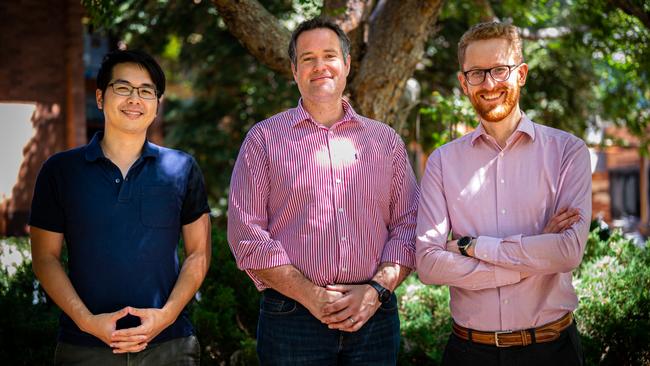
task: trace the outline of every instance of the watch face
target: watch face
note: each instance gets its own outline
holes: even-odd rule
[[[458,246],[460,247],[464,247],[468,246],[471,242],[472,238],[468,236],[463,236],[465,237],[461,237],[458,241]]]

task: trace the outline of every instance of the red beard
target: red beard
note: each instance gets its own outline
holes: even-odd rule
[[[500,86],[491,91],[482,89],[471,94],[469,96],[470,101],[476,111],[482,119],[488,122],[497,122],[502,120],[510,114],[518,103],[520,92],[520,88],[518,84],[515,84],[515,86],[511,88],[507,85]],[[500,92],[505,92],[505,101],[496,103],[487,101],[481,98],[479,94],[496,93]]]

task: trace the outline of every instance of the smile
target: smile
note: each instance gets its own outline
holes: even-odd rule
[[[129,117],[132,118],[136,118],[141,116],[142,114],[143,116],[143,112],[126,110],[124,110],[120,111]]]
[[[315,78],[314,78],[309,81],[316,81],[321,80],[332,79],[332,77],[328,76],[323,76]]]
[[[481,98],[487,101],[494,101],[498,99],[502,96],[505,95],[505,92],[501,92],[497,93],[483,94],[482,93]]]

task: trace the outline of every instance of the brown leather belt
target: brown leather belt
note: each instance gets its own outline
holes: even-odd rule
[[[454,322],[452,328],[453,333],[458,337],[472,342],[500,347],[525,346],[535,343],[542,343],[554,341],[559,338],[561,332],[570,326],[573,321],[573,314],[570,312],[561,318],[553,322],[534,328],[516,331],[503,331],[487,332],[474,330],[462,327]]]

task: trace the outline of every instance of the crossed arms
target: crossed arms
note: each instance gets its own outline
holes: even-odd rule
[[[479,235],[471,258],[460,255],[456,249],[455,242],[446,243],[450,229],[448,200],[454,199],[445,195],[440,151],[436,150],[429,160],[423,181],[418,217],[416,249],[417,270],[420,280],[427,284],[443,284],[471,290],[478,290],[503,286],[516,283],[531,275],[569,272],[580,264],[585,247],[591,213],[591,178],[589,154],[584,144],[580,143],[569,148],[562,164],[561,178],[556,195],[556,210],[543,232],[537,235],[525,236],[521,234],[500,238]],[[565,221],[566,217],[575,216],[572,210],[562,211],[567,208],[577,209],[579,216],[577,221]]]

